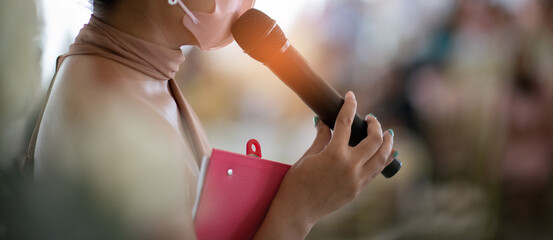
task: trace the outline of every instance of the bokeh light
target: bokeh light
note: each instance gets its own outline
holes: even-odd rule
[[[549,239],[553,234],[553,114],[553,4],[546,0],[285,0],[281,1],[257,0],[256,6],[277,21],[293,44],[304,56],[319,75],[343,94],[348,90],[354,90],[359,101],[358,112],[362,115],[374,112],[384,129],[393,128],[395,132],[395,146],[405,167],[390,180],[378,177],[352,203],[322,220],[311,232],[310,239]],[[243,154],[249,138],[259,139],[264,158],[291,164],[298,160],[310,145],[316,133],[312,123],[313,114],[300,99],[264,66],[244,54],[237,44],[212,52],[204,52],[192,47],[185,47],[186,60],[176,78],[184,95],[199,115],[213,147]],[[53,72],[56,57],[64,53],[90,15],[90,4],[85,0],[20,0],[17,4],[1,3],[4,19],[27,19],[21,22],[21,29],[37,29],[32,31],[14,31],[13,27],[2,25],[0,49],[11,54],[8,58],[22,62],[16,70],[2,54],[2,113],[0,125],[2,145],[2,167],[6,169],[24,155],[26,144]],[[101,218],[85,210],[87,218],[78,224]],[[11,174],[1,173],[2,184],[12,181]],[[13,75],[25,72],[20,82],[14,82]],[[80,208],[75,202],[69,201],[70,210]],[[0,239],[3,233],[2,216],[0,208]],[[94,229],[111,229],[100,223]]]

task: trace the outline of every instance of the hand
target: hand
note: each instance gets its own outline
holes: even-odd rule
[[[351,130],[351,126],[356,110],[357,104],[353,92],[348,92],[341,110],[337,118],[333,133],[322,121],[317,124],[317,135],[312,145],[300,160],[295,163],[290,169],[283,180],[265,221],[280,222],[279,217],[288,223],[281,223],[280,227],[289,229],[275,229],[282,232],[288,231],[289,235],[285,239],[298,238],[303,238],[317,221],[328,214],[342,207],[356,198],[363,188],[389,164],[393,159],[391,155],[393,142],[391,131],[387,131],[383,134],[380,124],[373,116],[367,116],[366,120],[368,124],[367,137],[354,147],[348,146]]]

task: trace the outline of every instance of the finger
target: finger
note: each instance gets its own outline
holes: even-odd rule
[[[317,131],[317,134],[312,144],[309,149],[308,149],[304,155],[304,156],[321,152],[328,144],[331,138],[331,132],[329,127],[323,122],[319,120],[318,116],[317,115],[314,119],[315,126]]]
[[[373,156],[364,164],[363,169],[363,175],[369,178],[368,180],[372,179],[382,171],[386,167],[392,151],[393,141],[393,131],[390,129],[384,134],[383,139],[383,143]]]
[[[334,131],[331,140],[330,145],[343,146],[348,144],[351,132],[351,126],[355,115],[357,104],[353,92],[348,91],[345,96],[344,102],[335,122]]]
[[[398,158],[396,157],[400,154],[399,153],[397,150],[393,149],[392,150],[392,151],[386,163],[386,167],[387,166],[396,158]]]
[[[370,159],[381,146],[383,141],[383,137],[381,125],[374,115],[368,114],[365,119],[367,122],[367,137],[360,142],[355,148],[356,154],[363,159]]]

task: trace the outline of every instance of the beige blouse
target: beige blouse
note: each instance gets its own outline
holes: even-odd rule
[[[33,169],[35,180],[55,179],[85,187],[92,192],[96,201],[111,210],[115,211],[124,223],[138,231],[143,231],[170,218],[178,218],[189,228],[193,227],[191,212],[195,198],[199,162],[202,156],[210,153],[211,149],[197,116],[186,101],[173,78],[184,58],[181,50],[169,49],[137,38],[115,28],[92,15],[90,22],[84,26],[70,48],[69,53],[58,58],[56,74],[49,88],[44,106],[32,137],[25,166]]]

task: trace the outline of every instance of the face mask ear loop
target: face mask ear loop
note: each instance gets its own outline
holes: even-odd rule
[[[192,20],[194,24],[198,24],[199,22],[199,21],[194,15],[184,4],[181,0],[168,0],[169,4],[171,5],[175,5],[177,2],[184,11],[187,16]]]

